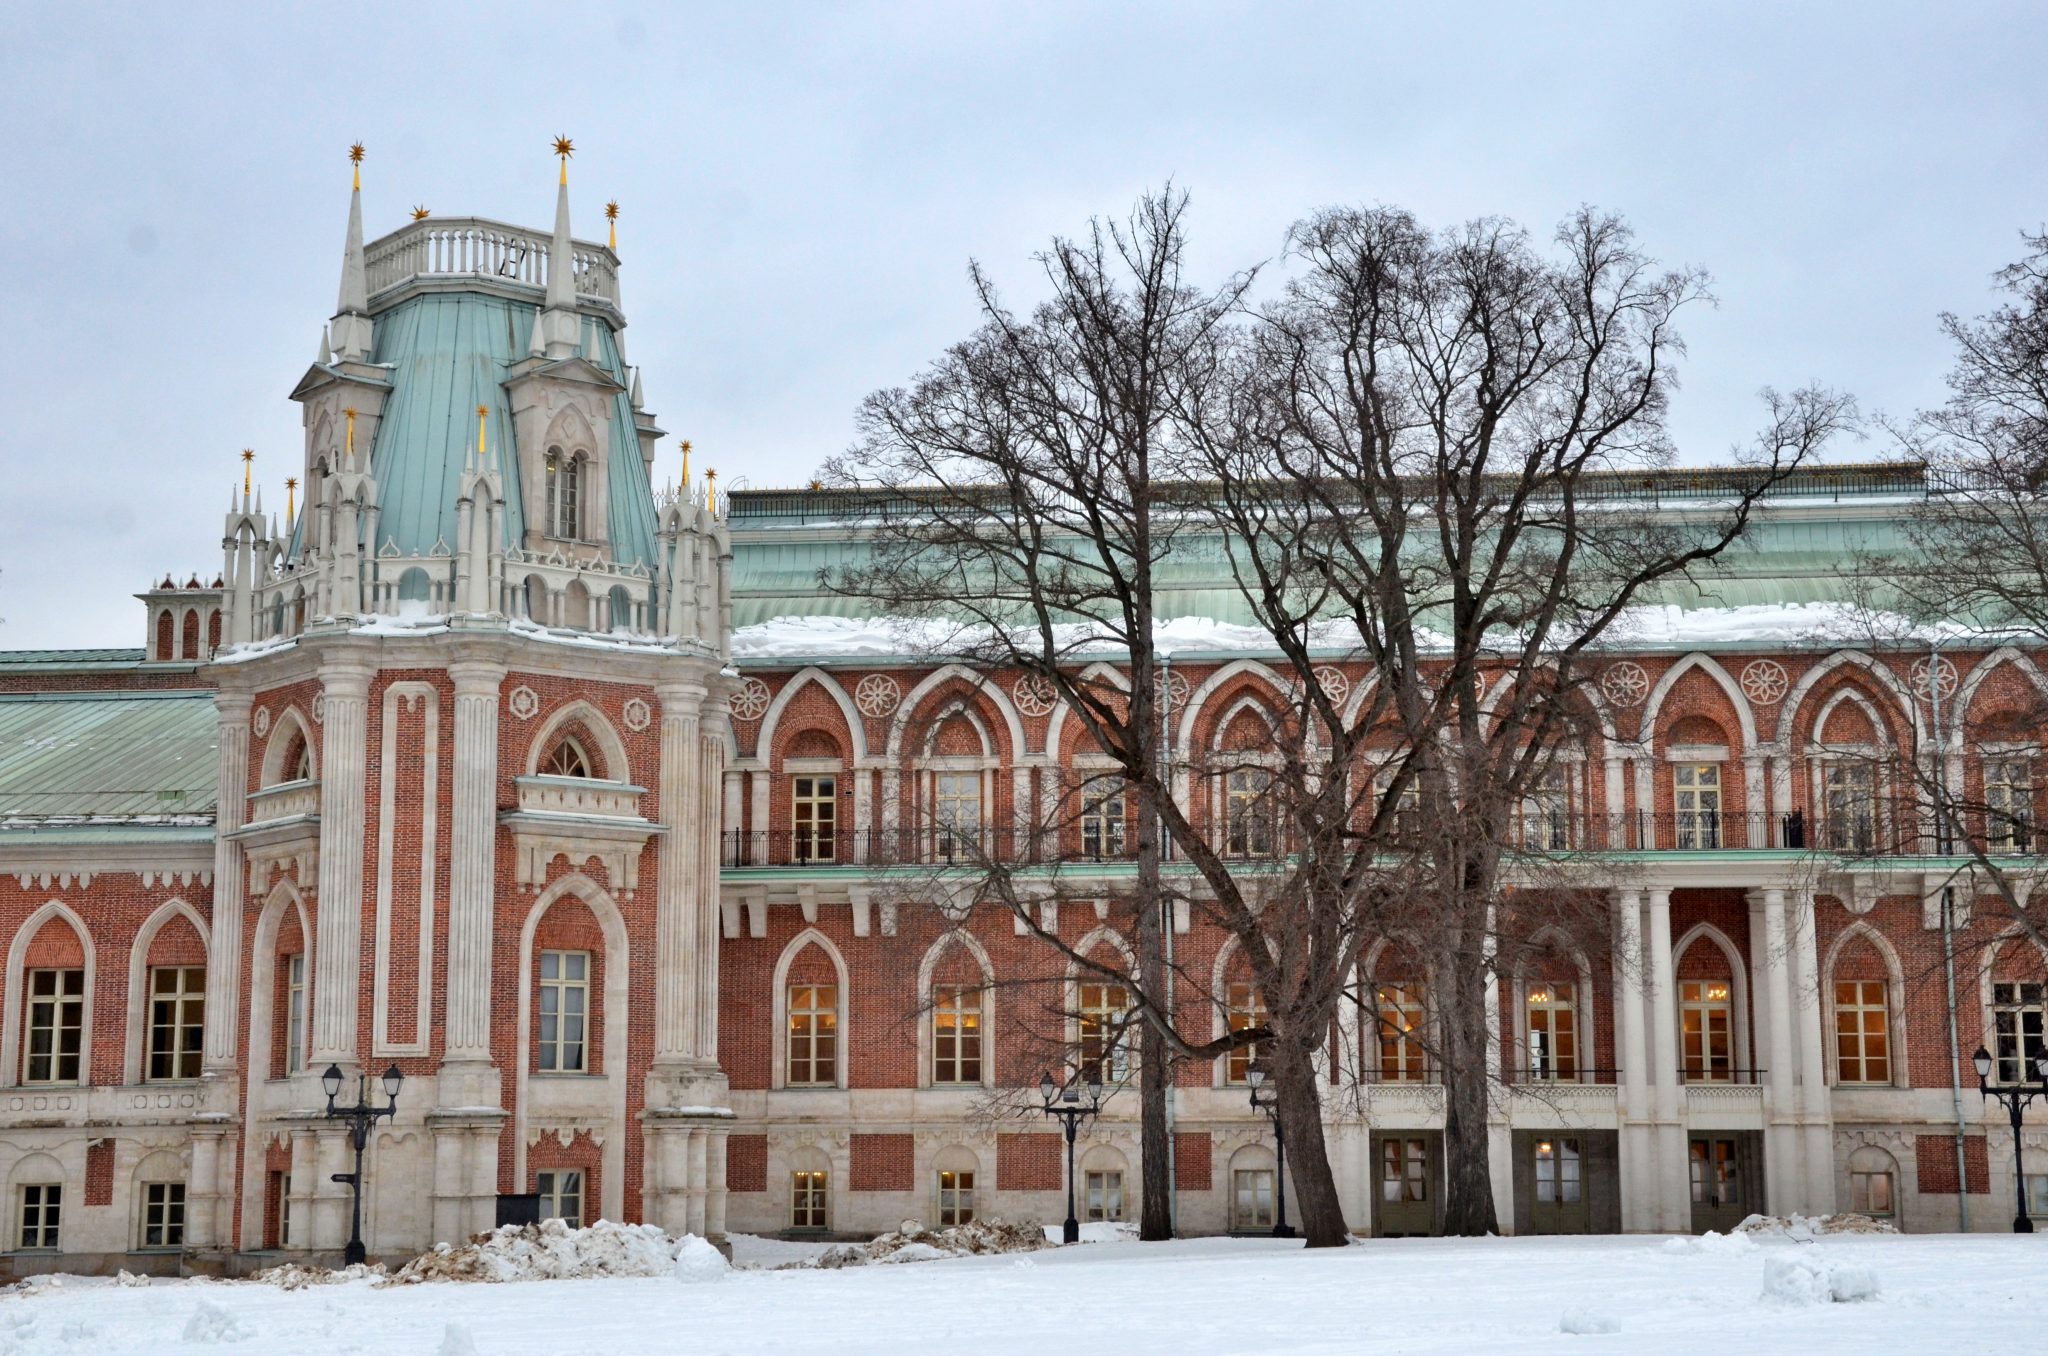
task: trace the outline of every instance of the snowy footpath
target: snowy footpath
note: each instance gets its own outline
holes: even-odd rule
[[[314,1356],[583,1356],[937,1352],[1189,1356],[1230,1353],[1596,1352],[1737,1356],[2048,1351],[2048,1235],[2034,1237],[1835,1236],[1805,1243],[1782,1237],[1371,1241],[1313,1253],[1271,1240],[1205,1239],[1149,1246],[1118,1240],[1027,1253],[826,1269],[764,1269],[816,1254],[817,1248],[740,1238],[734,1270],[689,1253],[663,1277],[382,1285],[368,1278],[294,1288],[253,1282],[44,1280],[0,1292],[0,1354],[310,1354]]]

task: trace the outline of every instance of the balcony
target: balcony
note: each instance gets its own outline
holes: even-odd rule
[[[320,823],[321,782],[314,780],[296,780],[267,786],[248,795],[246,823],[225,836],[242,845],[256,879],[264,881],[271,870],[297,870],[300,881],[309,881],[317,869]]]
[[[501,812],[498,821],[512,832],[515,846],[515,879],[523,886],[535,886],[545,880],[550,862],[561,855],[575,867],[594,857],[604,866],[611,885],[630,899],[637,890],[642,849],[663,827],[643,817],[640,807],[646,789],[628,783],[581,777],[517,776],[518,808]]]
[[[550,234],[482,218],[450,218],[430,217],[399,229],[370,244],[365,252],[366,280],[373,304],[381,307],[385,293],[409,283],[462,282],[539,297],[548,285]],[[609,248],[592,242],[572,241],[571,253],[577,295],[618,306],[618,261]]]
[[[779,830],[729,831],[722,834],[722,865],[727,868],[809,868],[932,865],[970,866],[986,862],[1059,864],[1126,863],[1136,861],[1134,843],[1084,841],[1078,834],[991,828],[890,828],[859,830]]]

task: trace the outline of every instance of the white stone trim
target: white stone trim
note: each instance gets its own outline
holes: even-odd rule
[[[381,731],[376,883],[377,915],[374,944],[372,1057],[427,1056],[431,1043],[436,891],[440,865],[439,804],[441,723],[438,690],[428,682],[406,681],[391,684],[385,691],[380,721]],[[391,995],[390,968],[393,951],[394,863],[398,795],[394,776],[400,718],[407,701],[422,703],[423,743],[419,801],[418,932],[415,942],[417,965],[413,1038],[402,1043],[389,1036]]]
[[[70,927],[81,943],[84,974],[84,1002],[81,1018],[81,1057],[78,1087],[91,1086],[97,977],[96,950],[90,932],[75,912],[61,901],[51,900],[32,912],[13,936],[6,957],[4,1021],[0,1021],[0,1086],[19,1086],[25,1003],[25,959],[28,946],[46,923],[58,918]]]
[[[835,1018],[837,1025],[835,1057],[835,1086],[842,1091],[850,1087],[851,1046],[848,1019],[850,992],[849,972],[843,957],[829,937],[816,927],[805,929],[792,938],[779,957],[773,971],[770,1088],[777,1090],[787,1088],[787,977],[795,959],[812,944],[821,947],[833,966],[836,974]]]
[[[175,917],[185,917],[194,927],[206,952],[205,964],[210,977],[214,959],[211,929],[195,909],[181,899],[171,899],[159,906],[141,926],[130,949],[123,1057],[123,1082],[131,1086],[144,1081],[144,1056],[148,1023],[148,953],[161,929]]]

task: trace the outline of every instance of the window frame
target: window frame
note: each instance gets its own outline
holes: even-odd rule
[[[1090,861],[1117,860],[1126,857],[1128,803],[1123,779],[1115,777],[1095,777],[1081,787],[1080,834],[1080,850],[1083,858]]]
[[[137,1250],[159,1252],[180,1251],[184,1246],[188,1194],[186,1183],[181,1180],[160,1179],[142,1182],[137,1215],[138,1235]],[[152,1232],[164,1235],[152,1241]]]
[[[1224,856],[1234,860],[1266,860],[1278,855],[1279,832],[1273,799],[1274,776],[1270,769],[1260,766],[1237,766],[1223,773],[1224,819]]]
[[[1235,1232],[1272,1229],[1276,1218],[1274,1196],[1277,1183],[1275,1168],[1269,1165],[1231,1168],[1230,1227]],[[1251,1205],[1248,1218],[1246,1208],[1248,1186]]]
[[[25,999],[20,1083],[26,1086],[65,1086],[81,1084],[86,1066],[84,1049],[85,995],[85,970],[81,967],[40,967],[26,971],[22,982]],[[38,1031],[48,1031],[51,1049],[40,1055],[33,1050]],[[53,994],[37,995],[35,986],[45,976],[52,976]],[[48,1076],[38,1077],[34,1072],[37,1059],[49,1060]],[[76,976],[77,993],[65,992],[70,976]],[[39,1025],[37,1019],[39,1010],[45,1010],[51,1020]],[[63,1037],[68,1033],[74,1047],[68,1052],[63,1049]],[[67,1077],[64,1071],[67,1059],[72,1069]],[[65,1021],[67,1010],[71,1020]]]
[[[142,1072],[145,1083],[192,1082],[203,1073],[206,975],[208,968],[204,964],[149,967],[147,995],[148,1014]],[[174,974],[179,978],[168,992],[161,987],[161,977]],[[170,1049],[164,1049],[160,1042],[162,1032],[170,1035]],[[162,1021],[163,1010],[168,1003],[173,1020]],[[160,1062],[168,1065],[170,1072],[158,1073]],[[189,986],[187,980],[196,975],[196,988]]]
[[[2048,982],[2037,980],[1993,980],[1990,984],[1990,1022],[1986,1025],[1993,1038],[1988,1044],[1993,1061],[1992,1083],[2007,1086],[2032,1082],[2027,1064],[2048,1045]],[[2012,1017],[2011,1030],[2007,1031],[2005,1018]],[[2010,991],[2010,997],[2000,997],[2003,991]]]
[[[840,1036],[838,1016],[839,985],[836,980],[828,982],[785,981],[784,999],[784,1086],[790,1088],[829,1088],[839,1086]],[[806,1077],[798,1077],[799,1067],[805,1071]],[[798,1003],[800,993],[806,1001]]]
[[[1674,848],[1681,851],[1717,850],[1723,845],[1724,799],[1723,763],[1719,760],[1688,760],[1670,764],[1673,812]]]
[[[1892,1011],[1890,981],[1838,978],[1832,981],[1835,1043],[1835,1082],[1844,1086],[1894,1086],[1896,1075],[1890,1026]],[[1858,1018],[1854,1032],[1844,1029],[1844,1014],[1856,1014]],[[1870,1077],[1870,1064],[1875,1060],[1882,1060],[1883,1077]],[[1857,1046],[1854,1056],[1845,1056],[1845,1045],[1853,1040]],[[1875,989],[1879,1001],[1871,1004],[1864,991]],[[1850,1077],[1849,1068],[1852,1058],[1858,1075]],[[1877,1020],[1874,1032],[1868,1017],[1875,1012]],[[1873,1043],[1880,1047],[1876,1056],[1871,1053]]]
[[[984,831],[985,789],[985,771],[978,764],[971,768],[936,766],[930,769],[929,777],[933,856],[935,860],[950,861],[970,853],[981,843]]]
[[[1125,1217],[1124,1172],[1119,1168],[1083,1168],[1082,1221],[1121,1223]]]
[[[799,1168],[791,1170],[791,1190],[788,1228],[794,1232],[827,1232],[830,1228],[830,1173],[828,1169]]]
[[[26,1182],[18,1184],[15,1194],[16,1213],[15,1250],[23,1252],[53,1253],[62,1251],[63,1196],[64,1183],[60,1182]],[[37,1236],[31,1240],[32,1228]]]
[[[1234,980],[1226,982],[1223,1007],[1226,1030],[1234,1032],[1265,1024],[1270,1016],[1256,985],[1248,980]],[[1222,1058],[1222,1083],[1228,1087],[1247,1087],[1249,1069],[1259,1056],[1259,1045],[1255,1043],[1231,1048]]]
[[[942,1228],[971,1224],[977,1216],[975,1198],[977,1169],[969,1168],[934,1168],[938,1226]]]
[[[1985,842],[1988,852],[2027,853],[2033,852],[2035,795],[2032,751],[1984,751],[1980,756],[1985,807]],[[2018,779],[2014,780],[2014,769],[2018,769]]]
[[[1422,981],[1377,981],[1372,986],[1372,1018],[1375,1029],[1378,1080],[1383,1083],[1423,1084],[1430,1080],[1429,1057],[1423,1041],[1414,1034],[1425,1030],[1427,1025],[1427,984]],[[1390,1071],[1389,1053],[1395,1057],[1394,1071]],[[1406,1020],[1412,1014],[1412,1023]]]
[[[1523,987],[1524,1075],[1530,1082],[1576,1082],[1583,1076],[1581,1055],[1583,1028],[1578,1000],[1579,980],[1566,980],[1527,980]],[[1558,1017],[1565,1016],[1568,1029],[1559,1040]],[[1539,1055],[1539,1012],[1542,1016],[1540,1031],[1544,1041]]]
[[[931,1084],[935,1087],[981,1086],[985,1080],[985,987],[979,984],[933,984],[931,994],[932,1028]]]
[[[592,952],[579,949],[543,949],[537,954],[535,1057],[535,1072],[554,1075],[585,1075],[591,1072],[590,1030],[592,982],[595,960]],[[580,962],[580,976],[566,974],[571,962]],[[566,1026],[573,1020],[578,1032],[573,1041],[566,1033]],[[577,1010],[572,1013],[567,1009],[571,998]],[[548,1034],[551,1017],[555,1023],[553,1035]],[[548,974],[551,960],[557,973]],[[555,1011],[549,1011],[551,997]],[[568,1059],[573,1050],[574,1063]]]
[[[1680,1079],[1685,1084],[1727,1084],[1736,1081],[1738,1063],[1735,1033],[1734,987],[1731,978],[1678,979]],[[1694,1050],[1694,1037],[1699,1038],[1697,1059]],[[1719,1045],[1717,1062],[1715,1046]]]
[[[1084,1078],[1091,1067],[1099,1069],[1102,1083],[1111,1086],[1123,1085],[1131,1078],[1135,1063],[1127,1036],[1129,1025],[1123,1018],[1133,1007],[1128,986],[1099,978],[1075,980],[1074,995],[1076,1069]],[[1113,1004],[1109,996],[1112,992],[1121,996],[1121,1006]],[[1098,1048],[1091,1052],[1091,1043]]]
[[[832,864],[837,860],[838,817],[837,813],[839,774],[835,771],[797,774],[791,777],[791,856],[794,861]]]
[[[585,1228],[585,1208],[588,1198],[588,1185],[585,1171],[580,1168],[551,1168],[535,1170],[535,1193],[540,1199],[540,1217],[543,1221],[552,1218],[562,1219],[571,1228]],[[575,1201],[576,1212],[573,1216],[562,1213],[562,1204],[566,1199]]]
[[[306,1066],[307,970],[307,951],[302,950],[286,955],[286,1003],[284,1071],[287,1077],[303,1072]]]

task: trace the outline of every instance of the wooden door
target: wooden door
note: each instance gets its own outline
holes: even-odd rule
[[[1529,1148],[1532,1158],[1531,1228],[1536,1234],[1582,1234],[1591,1232],[1591,1213],[1587,1190],[1585,1141],[1575,1136],[1545,1136],[1536,1138]]]
[[[1440,1133],[1388,1131],[1375,1135],[1378,1225],[1376,1233],[1382,1237],[1430,1236],[1438,1231],[1437,1198],[1440,1192]]]

